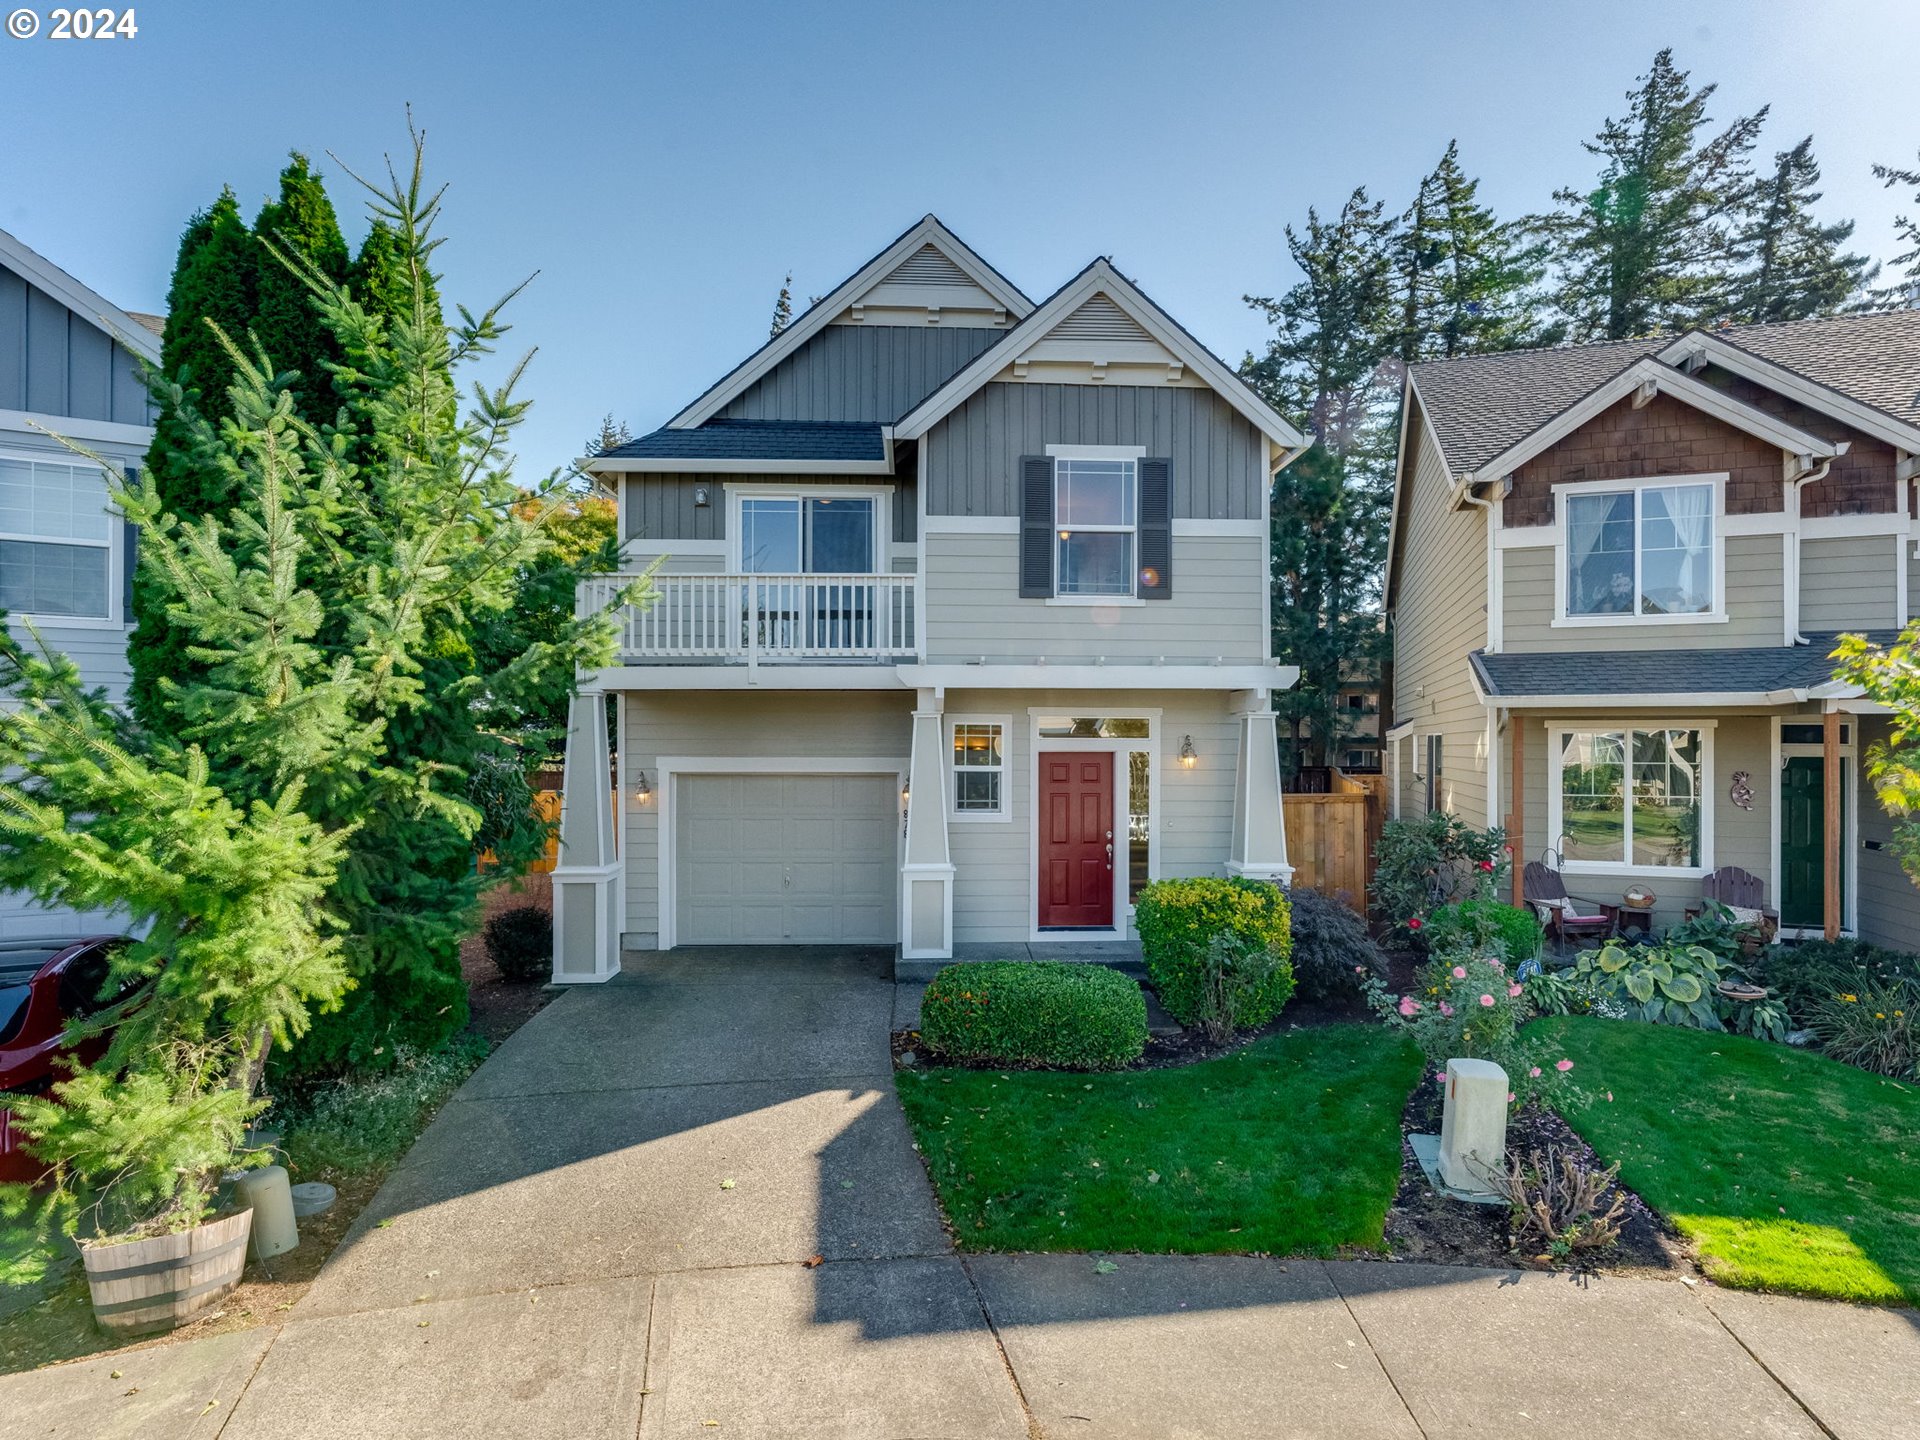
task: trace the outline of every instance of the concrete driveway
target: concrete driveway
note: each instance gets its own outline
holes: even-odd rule
[[[1890,1437],[1920,1434],[1920,1321],[1907,1313],[1742,1296],[1666,1281],[1596,1280],[1439,1267],[1233,1257],[1023,1256],[954,1257],[893,1092],[887,1041],[896,1000],[884,953],[716,951],[629,958],[629,972],[606,986],[565,993],[511,1039],[450,1103],[375,1199],[300,1305],[277,1326],[142,1350],[0,1379],[0,1430],[25,1435],[251,1440],[473,1437],[978,1437],[1505,1436]]]

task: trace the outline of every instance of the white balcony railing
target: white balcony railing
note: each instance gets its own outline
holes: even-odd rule
[[[622,660],[742,661],[751,663],[823,660],[884,662],[917,654],[917,577],[913,575],[775,575],[699,574],[654,576],[655,601],[647,607],[626,606],[620,617],[619,649]],[[593,577],[581,583],[577,604],[582,616],[606,609],[619,591],[639,577],[619,574]]]

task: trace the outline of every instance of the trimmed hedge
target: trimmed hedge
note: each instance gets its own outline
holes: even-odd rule
[[[1540,922],[1533,911],[1495,900],[1474,900],[1459,901],[1434,910],[1426,922],[1425,937],[1430,954],[1446,953],[1457,948],[1475,949],[1484,939],[1500,940],[1508,960],[1515,965],[1540,955],[1544,936]]]
[[[1258,991],[1243,998],[1229,1021],[1236,1028],[1263,1026],[1277,1014],[1294,992],[1289,901],[1277,885],[1240,878],[1197,877],[1157,881],[1144,888],[1137,900],[1135,921],[1142,945],[1149,980],[1166,1012],[1187,1027],[1200,1021],[1205,1003],[1204,977],[1209,945],[1216,935],[1229,934],[1258,945],[1276,947],[1282,960]]]
[[[511,981],[527,981],[549,978],[552,972],[553,956],[553,920],[548,910],[529,905],[515,907],[501,912],[488,921],[484,928],[484,942],[489,956],[505,978]]]
[[[951,965],[938,972],[924,995],[919,1032],[929,1049],[949,1058],[1089,1070],[1118,1068],[1142,1055],[1147,1041],[1145,1000],[1136,981],[1099,965],[1054,961],[991,961]]]

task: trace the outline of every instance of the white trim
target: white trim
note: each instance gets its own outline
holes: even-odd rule
[[[69,615],[23,610],[8,612],[7,620],[22,620],[40,628],[64,628],[93,630],[126,630],[132,622],[124,613],[125,517],[109,498],[104,505],[107,533],[103,540],[22,532],[0,531],[0,540],[29,544],[62,546],[105,551],[107,558],[105,589],[107,612],[103,615]],[[33,451],[0,449],[0,458],[35,465],[59,466],[72,471],[98,473],[100,467],[83,456],[62,450]],[[117,461],[118,479],[125,480],[124,467]]]
[[[1541,525],[1500,529],[1496,541],[1496,549],[1503,551],[1517,549],[1544,548],[1559,544],[1559,525],[1557,521]]]
[[[1257,538],[1271,542],[1271,525],[1266,519],[1227,520],[1223,519],[1176,519],[1171,520],[1171,534],[1177,538]]]
[[[1050,444],[1045,447],[1045,456],[1054,459],[1135,460],[1145,458],[1147,451],[1145,446],[1129,445]]]
[[[1842,841],[1843,894],[1842,899],[1842,934],[1849,937],[1857,933],[1859,858],[1858,820],[1861,807],[1859,784],[1860,725],[1857,713],[1843,712],[1851,736],[1840,744],[1841,788],[1846,818]],[[1772,760],[1769,893],[1775,913],[1782,913],[1783,895],[1780,886],[1780,851],[1782,839],[1782,784],[1786,759],[1795,756],[1809,756],[1824,759],[1824,741],[1807,744],[1786,744],[1781,737],[1784,725],[1820,725],[1824,715],[1785,714],[1772,717],[1770,752]],[[1796,938],[1823,938],[1824,926],[1788,926],[1782,921],[1779,933]]]
[[[872,553],[867,574],[889,573],[887,548],[893,531],[892,504],[894,485],[828,486],[724,481],[727,569],[734,574],[746,573],[740,547],[743,534],[739,503],[745,499],[790,500],[801,502],[810,499],[873,499]],[[793,573],[805,573],[805,555],[801,555],[801,568]],[[803,548],[805,531],[803,506],[801,532]]]
[[[628,473],[680,473],[806,475],[892,475],[895,467],[891,459],[867,460],[769,459],[643,457],[589,458],[579,459],[575,464],[584,472],[596,475]]]
[[[1014,738],[1012,715],[1008,713],[994,714],[963,713],[943,715],[943,756],[944,800],[948,823],[1011,823],[1012,754]],[[999,727],[1001,740],[1000,789],[998,809],[991,811],[961,811],[957,809],[957,775],[959,768],[955,762],[955,728],[959,725],[990,725]]]
[[[1142,597],[1126,595],[1074,594],[1050,597],[1042,603],[1050,606],[1113,607],[1130,607],[1143,606],[1147,603]]]
[[[1555,610],[1551,628],[1633,628],[1728,623],[1725,596],[1725,539],[1721,524],[1725,508],[1726,472],[1560,483],[1552,486],[1559,539],[1555,549]],[[1641,496],[1644,490],[1703,486],[1711,489],[1712,609],[1700,614],[1648,615],[1635,611],[1622,614],[1574,615],[1568,611],[1570,498],[1591,494],[1633,493],[1634,605],[1639,606],[1642,543]]]
[[[1169,690],[1289,690],[1298,682],[1298,667],[1243,664],[1193,665],[981,664],[916,664],[898,667],[900,683],[915,687],[1140,691]]]
[[[1715,869],[1715,822],[1717,770],[1715,752],[1716,719],[1666,715],[1658,717],[1645,716],[1559,719],[1546,724],[1546,759],[1545,772],[1548,844],[1558,851],[1564,823],[1561,781],[1561,740],[1565,735],[1606,731],[1693,730],[1701,735],[1701,775],[1695,790],[1700,808],[1699,851],[1692,866],[1663,866],[1620,861],[1567,860],[1563,854],[1561,868],[1565,873],[1603,875],[1646,874],[1695,879],[1703,878]],[[1627,809],[1623,846],[1631,847],[1631,809]],[[1632,765],[1632,743],[1629,735],[1625,764],[1630,773]]]
[[[1495,707],[1488,707],[1486,719],[1486,732],[1487,752],[1485,765],[1486,781],[1486,829],[1498,828],[1501,822],[1498,804],[1501,773],[1499,735],[1499,710]]]
[[[1120,604],[1136,599],[1140,569],[1140,456],[1117,453],[1137,447],[1050,445],[1046,448],[1052,469],[1051,492],[1054,521],[1051,541],[1054,594],[1049,603],[1095,604],[1099,603]],[[1062,465],[1082,461],[1126,466],[1122,492],[1123,510],[1132,513],[1129,523],[1074,524],[1060,520]],[[1075,533],[1123,535],[1128,538],[1127,592],[1063,592],[1060,588],[1064,568],[1062,548]]]
[[[1108,718],[1145,719],[1148,733],[1143,737],[1040,737],[1040,719],[1061,712],[1057,706],[1028,706],[1028,767],[1030,780],[1028,837],[1029,943],[1071,943],[1097,937],[1125,938],[1131,927],[1133,908],[1127,889],[1131,866],[1131,840],[1128,831],[1130,774],[1123,771],[1120,760],[1138,750],[1148,756],[1148,804],[1147,871],[1149,882],[1160,878],[1160,836],[1164,823],[1161,776],[1162,712],[1158,707],[1104,706]],[[1042,929],[1038,921],[1040,793],[1039,757],[1043,745],[1047,751],[1107,753],[1112,756],[1114,853],[1113,924],[1106,928]]]
[[[1904,537],[1910,533],[1911,521],[1906,515],[1896,512],[1883,513],[1804,517],[1799,521],[1799,533],[1803,539],[1860,538],[1886,535]]]
[[[1723,515],[1720,522],[1722,534],[1731,537],[1750,537],[1791,534],[1795,528],[1792,520],[1784,509],[1782,511]]]
[[[127,350],[156,366],[161,363],[161,340],[124,311],[7,232],[0,229],[0,261],[101,330]]]
[[[1920,450],[1920,428],[1900,421],[1883,412],[1705,332],[1692,329],[1657,353],[1657,358],[1670,365],[1680,365],[1694,358],[1704,359],[1852,426],[1899,449]]]
[[[1254,392],[1241,377],[1197,344],[1102,256],[1037,309],[1024,317],[1006,342],[991,347],[895,424],[894,431],[898,439],[916,439],[1046,337],[1048,331],[1097,293],[1103,293],[1251,423],[1288,452],[1307,444],[1305,437]]]
[[[922,247],[931,244],[1001,305],[1015,321],[1026,318],[1033,310],[1033,304],[932,215],[928,214],[718,382],[668,422],[668,428],[693,428],[709,420],[818,332],[824,329]]]
[[[623,543],[623,555],[670,557],[679,556],[710,556],[723,558],[727,557],[729,541],[725,539],[660,539],[644,536],[632,536]]]
[[[657,773],[657,869],[658,949],[669,950],[677,945],[677,867],[675,822],[677,781],[682,775],[724,774],[791,774],[796,775],[877,774],[894,776],[896,798],[909,773],[910,759],[901,757],[728,757],[659,756],[654,760]],[[896,941],[904,923],[896,898]],[[901,865],[897,840],[895,867]]]
[[[60,437],[98,444],[119,444],[138,448],[143,454],[154,438],[154,427],[53,415],[41,412],[0,409],[0,431],[10,430],[47,439],[56,445]]]
[[[1021,520],[1016,516],[998,516],[972,515],[966,516],[926,515],[922,518],[921,535],[997,534],[1018,535]]]

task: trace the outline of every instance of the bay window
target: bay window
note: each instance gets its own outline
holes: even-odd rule
[[[1577,623],[1609,623],[1614,621],[1711,619],[1721,614],[1719,549],[1716,521],[1721,486],[1718,478],[1563,487],[1561,493],[1563,576],[1561,620]]]
[[[110,512],[105,477],[96,465],[0,456],[0,607],[14,614],[105,620],[111,618],[112,537],[115,520]]]
[[[1566,869],[1671,869],[1698,872],[1710,867],[1711,830],[1710,797],[1711,727],[1653,728],[1597,727],[1556,730],[1551,735],[1550,825]]]

